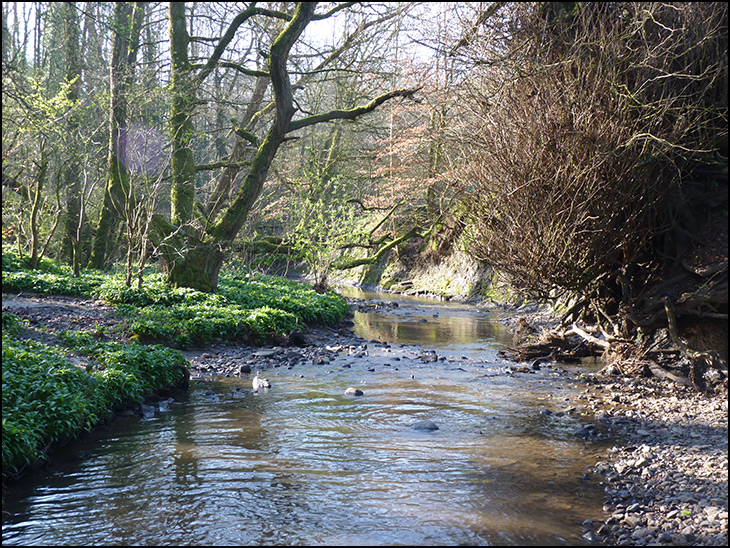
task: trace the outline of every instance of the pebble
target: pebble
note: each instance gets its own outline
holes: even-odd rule
[[[616,380],[603,384],[597,376],[594,384],[585,391],[588,407],[608,430],[610,438],[619,442],[608,450],[609,461],[597,463],[593,471],[605,479],[606,502],[603,523],[596,519],[591,531],[596,538],[584,536],[584,540],[611,545],[675,545],[726,546],[728,541],[728,407],[727,394],[702,394],[693,389],[658,379]]]
[[[434,431],[439,429],[437,424],[430,420],[422,420],[413,424],[412,427],[415,430],[430,431]]]

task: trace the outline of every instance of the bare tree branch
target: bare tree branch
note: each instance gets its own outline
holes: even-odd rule
[[[363,115],[373,111],[379,106],[385,102],[396,97],[411,97],[423,87],[421,86],[415,88],[401,89],[395,90],[379,96],[374,99],[365,105],[345,110],[335,110],[311,116],[290,122],[287,132],[295,131],[316,124],[341,119],[354,120]]]

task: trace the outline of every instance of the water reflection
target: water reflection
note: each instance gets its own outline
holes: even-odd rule
[[[443,314],[436,318],[430,318],[418,313],[402,315],[396,313],[368,312],[364,313],[356,312],[353,319],[355,325],[353,330],[357,335],[370,340],[374,339],[405,344],[419,344],[430,347],[441,348],[448,351],[472,354],[500,348],[511,341],[511,336],[506,328],[493,319],[469,317]]]
[[[571,383],[545,375],[522,379],[483,376],[491,365],[471,359],[426,364],[406,356],[393,363],[388,352],[378,355],[371,346],[371,355],[356,361],[346,357],[325,366],[307,365],[268,371],[274,387],[266,393],[252,394],[249,379],[229,378],[192,386],[189,397],[178,397],[167,413],[158,412],[148,419],[120,419],[106,431],[100,431],[54,458],[54,468],[6,491],[4,498],[3,545],[130,545],[325,545],[580,544],[580,522],[600,515],[602,492],[597,485],[578,481],[600,450],[550,426],[539,412],[546,399],[576,396]],[[373,323],[403,339],[418,313],[399,308],[391,327],[373,316]],[[476,319],[485,325],[469,327],[452,318],[444,324],[465,337],[498,329],[486,318]],[[440,429],[433,432],[414,431],[410,425],[422,419],[434,420]],[[493,356],[497,343],[493,338],[480,351],[482,360]],[[366,395],[348,399],[343,392],[346,386],[359,386]],[[445,344],[444,331],[437,329],[433,344]]]
[[[472,357],[494,352],[511,343],[511,332],[499,322],[500,316],[496,313],[460,303],[443,301],[421,297],[386,295],[365,291],[349,286],[338,287],[338,292],[345,296],[368,300],[387,305],[374,311],[364,312],[355,312],[353,320],[354,324],[353,333],[366,339],[393,342],[403,344],[418,344]],[[398,303],[397,307],[386,306],[392,302]]]

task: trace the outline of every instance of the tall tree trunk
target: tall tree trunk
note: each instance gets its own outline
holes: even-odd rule
[[[30,262],[32,269],[38,266],[41,256],[40,230],[38,224],[38,218],[42,204],[42,191],[46,181],[48,165],[48,157],[45,139],[41,139],[39,144],[40,154],[40,160],[35,189],[29,185],[29,191],[31,191],[31,198],[29,222],[30,258]]]
[[[66,98],[69,102],[71,110],[66,126],[67,145],[66,149],[67,157],[62,174],[63,182],[66,192],[66,215],[64,239],[64,253],[72,267],[75,277],[80,274],[80,236],[83,219],[81,219],[81,201],[82,197],[78,139],[77,133],[79,128],[78,115],[75,108],[78,101],[81,82],[81,71],[78,56],[78,49],[80,32],[79,23],[75,6],[73,2],[63,2],[63,17],[64,49],[66,64],[66,80],[69,86],[66,93]]]
[[[272,87],[276,98],[276,107],[274,120],[266,136],[258,149],[248,173],[234,201],[218,222],[209,229],[209,233],[217,242],[230,243],[239,232],[249,212],[259,195],[268,174],[269,168],[288,131],[294,112],[292,88],[286,65],[291,48],[313,17],[316,3],[306,2],[298,4],[294,17],[273,43],[270,49],[269,61]]]
[[[195,169],[190,142],[192,131],[191,118],[195,87],[191,85],[190,66],[187,55],[188,34],[185,25],[184,3],[170,3],[170,36],[172,60],[172,80],[171,135],[173,146],[172,172],[173,177],[171,221],[179,236],[167,238],[160,247],[169,281],[172,285],[191,287],[206,291],[214,291],[226,249],[241,228],[249,212],[259,195],[273,159],[285,136],[294,112],[292,91],[286,67],[289,51],[313,17],[316,3],[299,3],[291,21],[272,44],[269,59],[272,84],[276,98],[276,111],[272,125],[256,153],[251,166],[233,203],[222,215],[218,222],[207,228],[207,234],[200,240],[185,226],[191,220],[194,204],[194,177]]]
[[[128,91],[134,80],[134,69],[139,41],[140,29],[144,13],[142,3],[115,2],[114,23],[115,35],[110,70],[111,89],[109,123],[109,146],[107,160],[107,172],[103,203],[92,247],[90,266],[97,269],[104,268],[114,237],[116,226],[125,209],[125,203],[130,195],[129,171],[120,158],[123,152],[120,148],[120,135],[127,123],[127,97]]]
[[[189,38],[185,25],[184,3],[170,3],[170,38],[172,58],[172,90],[171,135],[173,146],[171,224],[155,216],[150,236],[160,251],[164,267],[171,285],[190,287],[205,291],[214,291],[226,251],[243,226],[252,207],[260,195],[272,161],[289,132],[322,122],[344,119],[352,120],[375,109],[390,98],[412,96],[416,90],[395,90],[379,96],[366,105],[347,110],[336,110],[292,121],[295,111],[291,84],[286,66],[291,49],[313,17],[317,2],[299,2],[291,19],[283,14],[278,14],[289,22],[271,45],[268,57],[269,73],[274,94],[274,119],[264,138],[260,141],[241,132],[257,149],[239,190],[230,205],[223,210],[220,203],[229,190],[233,172],[225,173],[208,209],[209,220],[203,223],[202,230],[196,230],[191,221],[195,210],[194,181],[195,168],[190,142],[192,131],[192,114],[197,86],[215,67],[224,49],[230,42],[237,27],[251,15],[270,13],[252,3],[237,16],[196,78],[192,78],[187,49]]]
[[[170,114],[172,155],[171,222],[178,226],[187,225],[192,219],[195,196],[195,166],[191,144],[193,136],[192,114],[195,104],[196,84],[193,80],[188,54],[190,39],[187,29],[184,2],[170,2],[169,14],[171,59],[171,110]]]

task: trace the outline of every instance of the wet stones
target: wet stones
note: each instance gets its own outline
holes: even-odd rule
[[[424,363],[430,363],[437,362],[439,358],[435,351],[431,350],[425,352],[418,356],[418,360],[419,359]]]
[[[355,298],[348,298],[347,300],[352,310],[364,313],[380,310],[388,310],[398,308],[399,304],[393,301],[390,302],[386,301],[372,301]]]
[[[612,545],[727,545],[728,511],[728,473],[727,396],[707,396],[666,381],[641,379],[641,382],[621,381],[605,384],[599,398],[595,391],[590,406],[620,443],[609,450],[609,459],[596,465],[593,470],[606,481],[606,504],[603,508],[609,516],[594,529],[601,542]]]
[[[431,420],[422,420],[413,424],[411,427],[413,430],[422,431],[432,431],[439,430],[439,426]]]
[[[311,363],[317,365],[329,364],[339,352],[328,350],[320,346],[295,346],[287,347],[277,346],[269,348],[254,349],[242,345],[238,346],[223,346],[218,349],[209,349],[204,352],[187,351],[183,353],[190,363],[193,371],[200,375],[238,376],[251,374],[253,370],[283,367],[291,369],[302,363]]]
[[[608,438],[598,430],[595,425],[589,423],[583,425],[579,430],[575,431],[573,435],[583,440],[590,441],[602,441]]]

